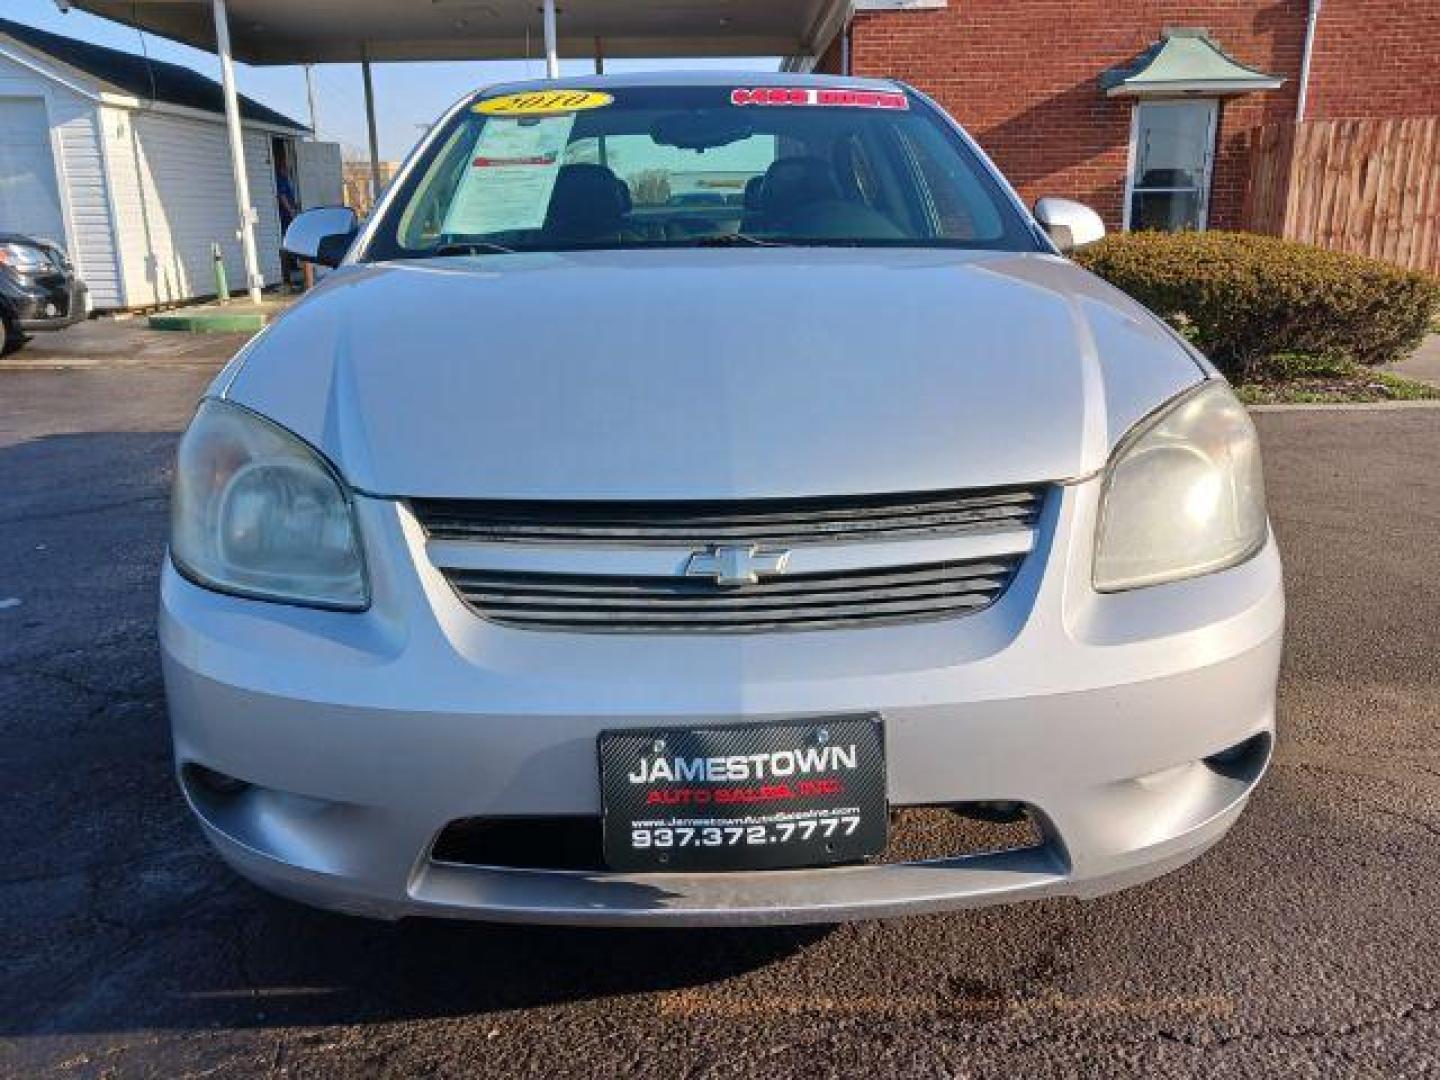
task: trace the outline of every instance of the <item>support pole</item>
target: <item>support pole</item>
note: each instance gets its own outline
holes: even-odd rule
[[[313,65],[307,64],[304,68],[305,79],[309,109],[312,141],[319,138],[318,116],[313,77]]]
[[[244,152],[243,133],[236,90],[225,0],[212,0],[217,52],[220,60],[225,111],[235,192],[239,219],[239,231],[250,298],[253,303],[260,304],[263,279],[260,270],[254,230],[256,215],[251,203]]]
[[[546,63],[547,79],[558,79],[560,74],[558,54],[555,0],[543,0],[543,25],[546,56]]]
[[[598,75],[604,75],[604,58],[602,37],[596,36],[594,39],[594,53],[595,73]]]
[[[368,134],[371,178],[371,208],[378,200],[381,188],[381,177],[379,155],[377,125],[374,101],[373,85],[370,61],[364,58],[361,65]]]

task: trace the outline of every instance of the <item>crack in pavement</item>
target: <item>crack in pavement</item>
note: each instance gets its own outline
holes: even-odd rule
[[[1254,1031],[1241,1031],[1205,1039],[1163,1029],[1158,1035],[1168,1040],[1201,1049],[1244,1042],[1345,1038],[1368,1031],[1407,1023],[1419,1016],[1425,1016],[1440,1010],[1440,1001],[1422,1001],[1409,1003],[1393,1014],[1367,1018],[1350,1023],[1328,1026],[1264,1028]]]
[[[1400,820],[1420,828],[1434,836],[1440,837],[1440,825],[1418,817],[1403,811],[1385,807],[1372,803],[1367,800],[1360,800],[1367,809],[1385,816]]]

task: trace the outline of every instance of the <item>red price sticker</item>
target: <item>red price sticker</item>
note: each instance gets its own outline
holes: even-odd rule
[[[907,110],[910,104],[904,92],[837,88],[790,87],[735,88],[731,94],[731,104],[737,106],[797,107],[842,107],[899,110]]]

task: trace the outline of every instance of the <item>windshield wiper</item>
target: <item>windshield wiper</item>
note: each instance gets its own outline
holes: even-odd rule
[[[793,246],[782,242],[764,239],[744,233],[731,233],[696,238],[679,246],[714,247],[745,246],[768,247],[776,247]]]
[[[512,254],[517,253],[515,249],[491,242],[481,241],[465,241],[448,243],[431,250],[428,255],[438,257],[473,254]]]

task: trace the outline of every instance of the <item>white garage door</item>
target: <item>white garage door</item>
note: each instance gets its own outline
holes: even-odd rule
[[[0,97],[0,232],[18,232],[63,243],[65,234],[44,102],[38,98]]]

